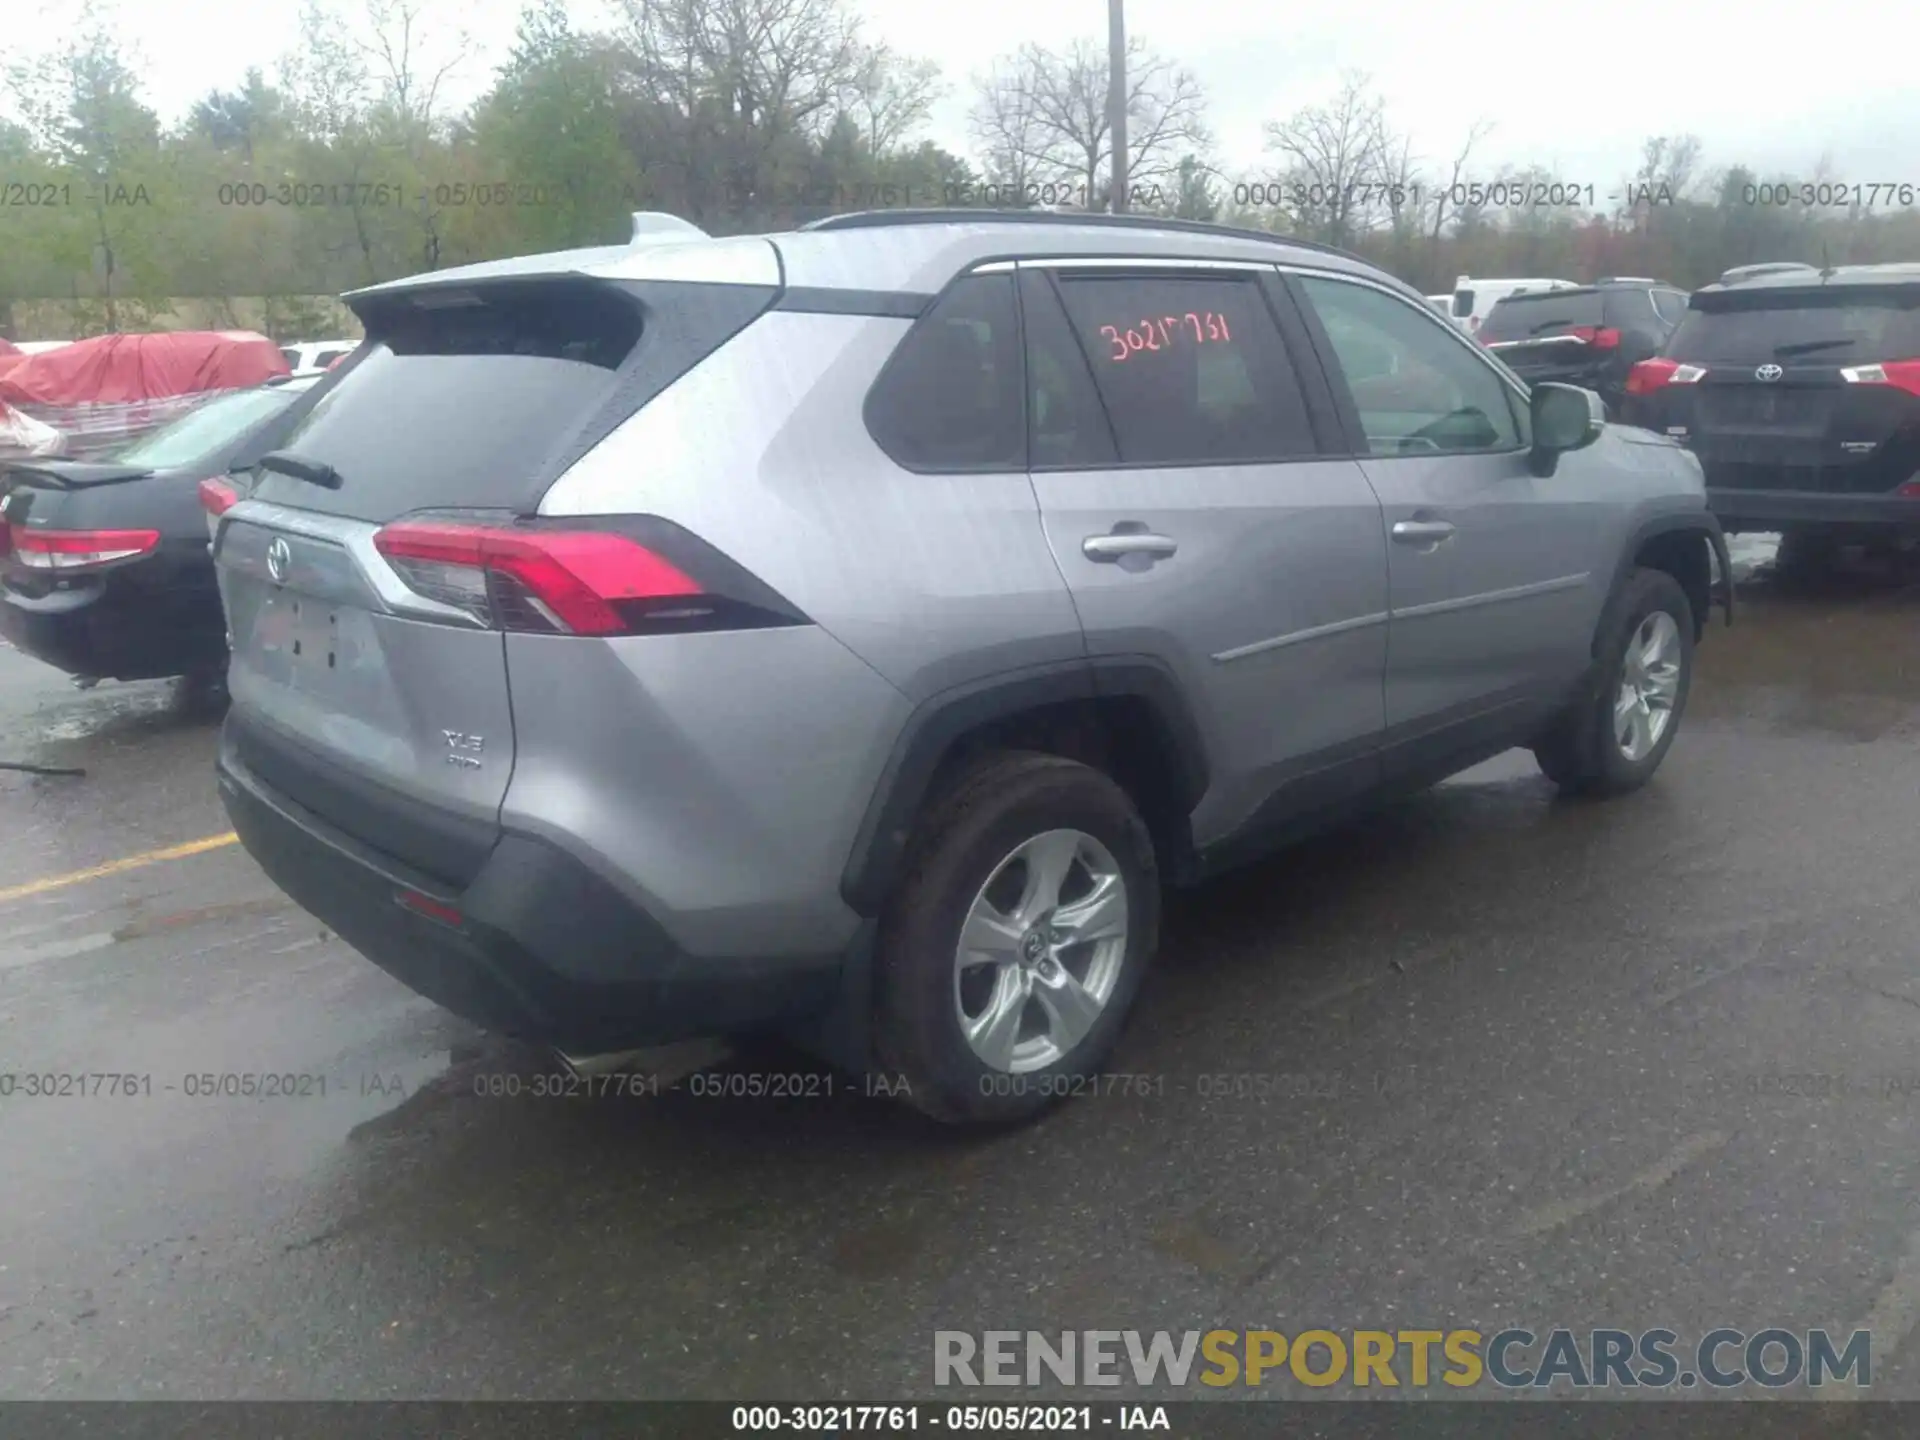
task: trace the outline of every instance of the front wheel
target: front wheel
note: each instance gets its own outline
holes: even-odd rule
[[[884,1069],[908,1083],[899,1095],[930,1116],[951,1124],[1024,1120],[1089,1087],[1114,1046],[1157,942],[1159,883],[1151,837],[1129,797],[1111,778],[1088,766],[1047,754],[999,751],[972,762],[929,805],[913,844],[908,874],[882,920],[877,978],[876,1051]]]
[[[1641,787],[1652,777],[1674,741],[1688,698],[1693,665],[1695,626],[1691,604],[1677,579],[1662,570],[1642,569],[1632,572],[1599,650],[1599,692],[1568,709],[1533,750],[1542,769],[1565,793],[1615,796]]]

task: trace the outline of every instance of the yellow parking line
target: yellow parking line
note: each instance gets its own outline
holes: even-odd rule
[[[238,838],[233,831],[218,835],[140,853],[88,868],[27,882],[0,890],[0,904],[44,893],[87,881],[167,861],[185,858],[218,849],[236,843]]]

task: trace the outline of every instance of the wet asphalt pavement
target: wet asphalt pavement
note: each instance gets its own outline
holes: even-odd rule
[[[702,1079],[665,1093],[559,1099],[529,1094],[541,1057],[474,1033],[389,980],[293,909],[232,844],[23,895],[20,886],[227,831],[209,774],[216,724],[159,684],[74,692],[61,677],[0,648],[0,758],[86,766],[80,780],[1,774],[0,1071],[127,1075],[151,1093],[0,1099],[0,1397],[891,1398],[931,1394],[934,1330],[1599,1326],[1873,1328],[1876,1393],[1920,1397],[1920,932],[1913,920],[1920,875],[1920,563],[1781,577],[1747,545],[1739,623],[1710,631],[1679,743],[1651,788],[1610,805],[1558,803],[1526,754],[1509,755],[1373,820],[1173,902],[1162,955],[1114,1068],[1138,1078],[1011,1135],[955,1136],[819,1072],[804,1099],[711,1098]],[[295,1076],[292,1098],[190,1096],[194,1075]],[[788,1071],[806,1062],[763,1052],[734,1059],[735,1073]]]

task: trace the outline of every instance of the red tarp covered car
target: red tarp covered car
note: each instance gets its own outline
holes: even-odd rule
[[[0,405],[10,406],[63,432],[66,455],[85,458],[125,443],[217,392],[250,387],[290,373],[278,347],[266,337],[246,330],[103,335],[34,354],[0,358]]]
[[[31,355],[9,366],[0,377],[0,402],[38,406],[128,403],[251,386],[290,372],[276,345],[265,336],[243,331],[105,335]]]

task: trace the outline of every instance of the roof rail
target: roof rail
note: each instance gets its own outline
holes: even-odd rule
[[[1359,260],[1353,253],[1333,245],[1268,231],[1189,220],[1142,215],[1048,210],[1022,210],[952,207],[944,208],[910,208],[852,212],[825,217],[798,227],[805,232],[850,230],[912,225],[998,223],[1170,231],[1251,240],[1314,251]]]

